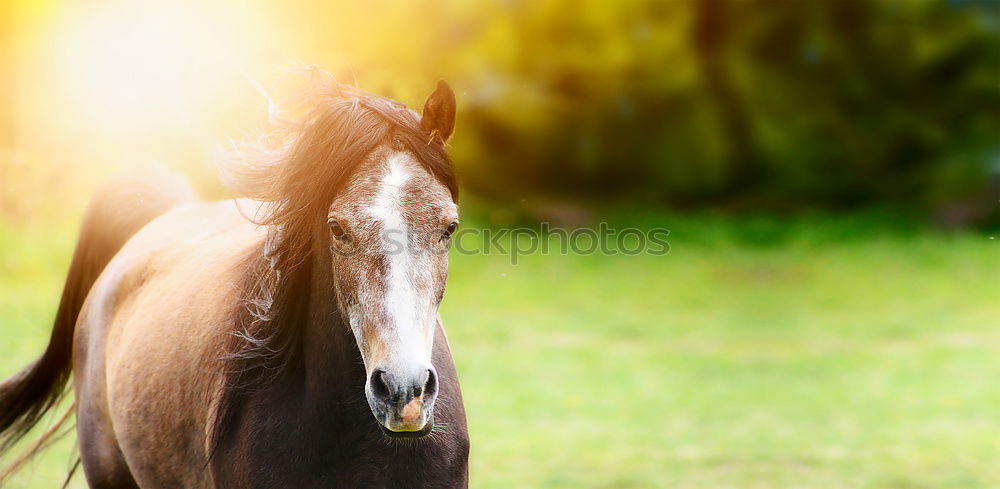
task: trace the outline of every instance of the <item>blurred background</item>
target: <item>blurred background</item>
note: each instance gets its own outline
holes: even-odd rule
[[[668,256],[527,256],[514,265],[507,256],[453,256],[450,286],[443,310],[462,378],[473,439],[473,488],[984,488],[1000,486],[1000,387],[1000,270],[1000,2],[993,0],[568,0],[170,1],[0,1],[0,378],[18,371],[43,350],[84,205],[97,184],[119,171],[164,164],[187,176],[207,199],[231,196],[217,181],[215,165],[231,141],[254,137],[267,129],[267,103],[256,84],[281,101],[282,80],[295,63],[317,64],[343,81],[419,108],[439,77],[449,81],[458,94],[459,112],[453,154],[462,185],[463,226],[501,228],[550,222],[558,226],[662,227],[671,230]],[[72,461],[72,435],[16,478],[12,487],[56,487]]]

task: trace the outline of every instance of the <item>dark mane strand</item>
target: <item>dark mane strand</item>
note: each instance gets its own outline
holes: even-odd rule
[[[379,146],[385,145],[412,152],[425,168],[448,188],[456,202],[458,195],[457,182],[444,146],[439,140],[421,129],[419,115],[396,101],[361,92],[326,79],[314,80],[310,104],[314,108],[304,120],[296,124],[297,130],[278,137],[279,143],[272,145],[246,145],[238,147],[233,164],[223,168],[223,177],[239,194],[268,203],[263,215],[253,216],[254,221],[269,228],[267,240],[245,260],[246,272],[243,279],[243,297],[234,312],[231,334],[222,356],[225,383],[219,396],[210,437],[210,459],[238,430],[243,403],[250,393],[267,389],[275,380],[292,371],[301,360],[301,349],[297,342],[308,316],[311,276],[312,232],[317,222],[325,219],[328,206],[361,162]]]

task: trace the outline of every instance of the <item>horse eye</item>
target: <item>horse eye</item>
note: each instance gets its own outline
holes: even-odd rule
[[[330,219],[328,222],[330,229],[332,235],[337,239],[342,239],[346,234],[346,232],[338,221],[334,219]]]
[[[444,233],[444,237],[446,238],[450,238],[457,228],[458,224],[458,222],[456,221],[451,222],[448,227]]]

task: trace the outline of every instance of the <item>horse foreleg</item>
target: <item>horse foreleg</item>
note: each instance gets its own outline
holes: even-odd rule
[[[94,406],[83,403],[77,410],[77,427],[81,461],[87,482],[91,489],[140,489],[128,467],[112,428],[109,417]]]

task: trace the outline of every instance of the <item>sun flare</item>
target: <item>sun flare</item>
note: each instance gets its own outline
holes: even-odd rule
[[[246,68],[254,45],[245,23],[233,22],[234,18],[220,19],[200,13],[196,15],[175,4],[157,4],[139,3],[117,5],[84,12],[68,19],[64,34],[58,41],[58,60],[61,77],[68,93],[87,117],[101,126],[145,127],[186,120],[192,110],[203,106]]]

